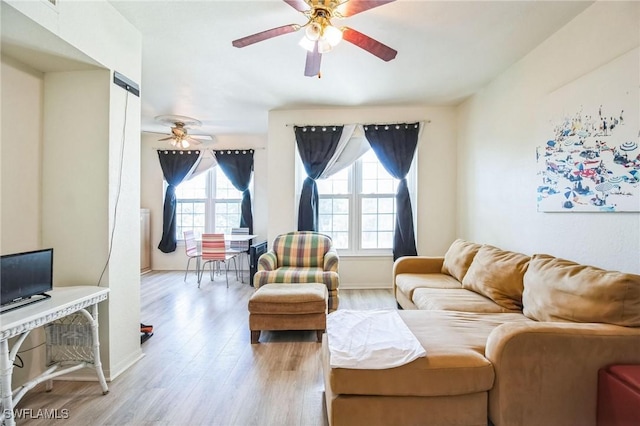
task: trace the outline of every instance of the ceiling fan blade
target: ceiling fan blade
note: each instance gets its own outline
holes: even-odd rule
[[[278,36],[294,32],[300,29],[300,25],[296,24],[290,24],[280,27],[274,28],[241,38],[233,41],[232,44],[235,47],[240,48],[262,41]]]
[[[379,6],[395,1],[396,0],[365,0],[361,1],[353,0],[347,0],[338,6],[336,11],[340,16],[344,17],[348,17]]]
[[[305,70],[304,75],[310,77],[319,76],[320,72],[321,59],[322,55],[318,50],[318,43],[316,40],[313,51],[307,51]]]
[[[212,141],[213,139],[214,138],[210,135],[200,134],[190,134],[189,137],[195,139],[199,141]]]
[[[193,138],[194,137],[187,136],[185,139],[190,142],[190,143],[194,145],[198,145],[202,144],[202,142],[198,140]]]
[[[385,61],[389,61],[395,58],[397,54],[397,51],[382,43],[364,34],[350,28],[344,26],[343,31],[343,39],[363,49]]]
[[[172,136],[170,137],[164,138],[157,140],[160,141],[164,141],[174,139],[174,137]]]
[[[288,4],[292,7],[300,12],[304,12],[310,9],[310,7],[308,3],[303,0],[283,0],[284,2]]]

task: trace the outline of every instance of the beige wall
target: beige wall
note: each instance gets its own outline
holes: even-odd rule
[[[167,141],[159,142],[160,135],[143,133],[141,140],[141,192],[140,207],[149,209],[151,221],[151,266],[153,270],[184,270],[187,260],[182,243],[178,240],[178,247],[174,253],[163,253],[157,248],[162,236],[162,217],[164,197],[164,184],[162,171],[158,160],[157,149],[169,147]],[[266,239],[266,233],[267,225],[262,214],[267,197],[265,189],[266,161],[266,135],[242,134],[237,135],[215,135],[215,141],[209,148],[214,149],[254,149],[254,191],[252,198],[254,217],[254,233],[259,236],[256,241]],[[193,261],[190,268],[194,268]]]
[[[418,190],[417,241],[419,254],[442,255],[455,236],[455,223],[451,219],[455,214],[455,112],[453,107],[424,107],[397,106],[393,107],[329,108],[269,112],[269,135],[228,135],[216,136],[215,148],[257,148],[255,153],[253,206],[255,233],[259,235],[259,240],[273,241],[276,235],[296,229],[295,209],[296,201],[294,176],[295,152],[295,139],[292,128],[289,124],[390,122],[413,121],[432,121],[424,127],[418,149]],[[162,174],[154,147],[159,147],[158,136],[142,134],[141,162],[142,186],[141,207],[151,209],[152,237],[152,270],[184,270],[187,260],[180,244],[175,253],[165,254],[156,249],[162,233],[162,213],[163,193]],[[341,281],[343,288],[389,288],[391,283],[392,256],[343,257],[340,263]]]
[[[32,250],[41,248],[41,178],[43,74],[9,57],[2,56],[0,73],[2,89],[1,108],[1,141],[0,150],[1,168],[2,224],[0,244],[0,251],[4,254]]]
[[[0,114],[1,133],[0,138],[0,177],[1,183],[0,254],[5,254],[42,249],[41,202],[42,192],[41,187],[42,139],[43,117],[43,74],[9,57],[1,56],[0,71],[2,91]],[[36,350],[21,353],[25,368],[16,369],[14,384],[22,383],[40,373],[45,357],[43,351]],[[24,341],[23,348],[34,348],[44,340],[44,333],[39,328]]]
[[[543,252],[602,267],[640,274],[640,213],[538,213],[536,207],[536,147],[543,143],[535,137],[542,115],[541,106],[548,94],[612,61],[640,45],[640,2],[597,2],[458,108],[458,223],[457,236],[527,253]],[[640,103],[638,92],[640,74],[638,57],[634,64],[636,80],[631,82],[636,91],[631,94]]]
[[[267,238],[270,242],[279,234],[297,229],[296,215],[295,170],[295,138],[292,125],[347,123],[386,123],[427,121],[418,144],[418,167],[417,190],[418,194],[417,235],[418,253],[422,255],[442,255],[455,237],[455,223],[456,199],[455,194],[456,172],[456,130],[455,109],[450,107],[406,106],[390,106],[386,107],[328,107],[315,109],[275,110],[269,113],[269,135],[267,155],[267,190],[268,203],[266,207]],[[342,288],[391,288],[392,255],[383,257],[341,257],[340,270]]]
[[[54,247],[54,285],[98,285],[102,268],[107,267],[100,285],[110,288],[109,300],[100,305],[100,329],[102,361],[107,379],[113,379],[142,356],[139,337],[140,310],[139,291],[139,239],[130,236],[139,234],[140,166],[140,99],[131,95],[125,108],[126,92],[112,83],[112,70],[116,70],[139,82],[141,78],[141,38],[139,32],[106,1],[82,2],[59,2],[56,9],[43,2],[9,2],[2,4],[3,14],[11,14],[11,31],[16,38],[11,55],[35,66],[41,73],[39,80],[20,93],[20,105],[31,105],[24,111],[14,113],[4,106],[16,96],[4,88],[23,85],[32,78],[32,72],[15,73],[3,58],[2,81],[2,162],[11,160],[5,153],[17,154],[12,147],[4,148],[11,139],[5,136],[10,122],[19,127],[20,138],[33,157],[33,163],[23,165],[24,173],[2,173],[2,225],[3,253],[24,241],[12,230],[23,224],[21,232],[36,245]],[[11,197],[28,202],[25,212],[18,203],[10,203]],[[14,188],[23,188],[22,194],[12,192]],[[19,215],[22,223],[11,220]],[[16,159],[16,167],[23,160]]]

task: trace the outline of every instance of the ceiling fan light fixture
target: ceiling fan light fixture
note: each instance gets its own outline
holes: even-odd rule
[[[333,48],[333,47],[329,41],[324,38],[322,38],[318,40],[318,52],[322,54],[324,54],[330,52]]]
[[[299,45],[309,52],[313,52],[315,45],[316,41],[311,40],[305,36],[303,36],[299,43]]]
[[[306,27],[305,32],[305,37],[311,41],[315,41],[319,39],[322,35],[323,29],[320,23],[316,22],[312,22]]]
[[[333,47],[337,46],[340,42],[342,40],[343,34],[341,30],[331,25],[328,25],[323,32],[324,39]]]

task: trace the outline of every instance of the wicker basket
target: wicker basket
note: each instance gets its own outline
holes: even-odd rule
[[[55,321],[45,326],[46,340],[46,357],[47,365],[51,365],[57,362],[76,361],[94,362],[93,351],[93,342],[91,326],[84,315],[76,313]]]

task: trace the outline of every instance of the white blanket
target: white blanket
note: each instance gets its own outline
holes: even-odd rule
[[[366,311],[344,310],[337,310],[327,316],[327,333],[331,367],[358,369],[382,369],[391,368],[403,365],[427,354],[419,342],[395,310]]]

